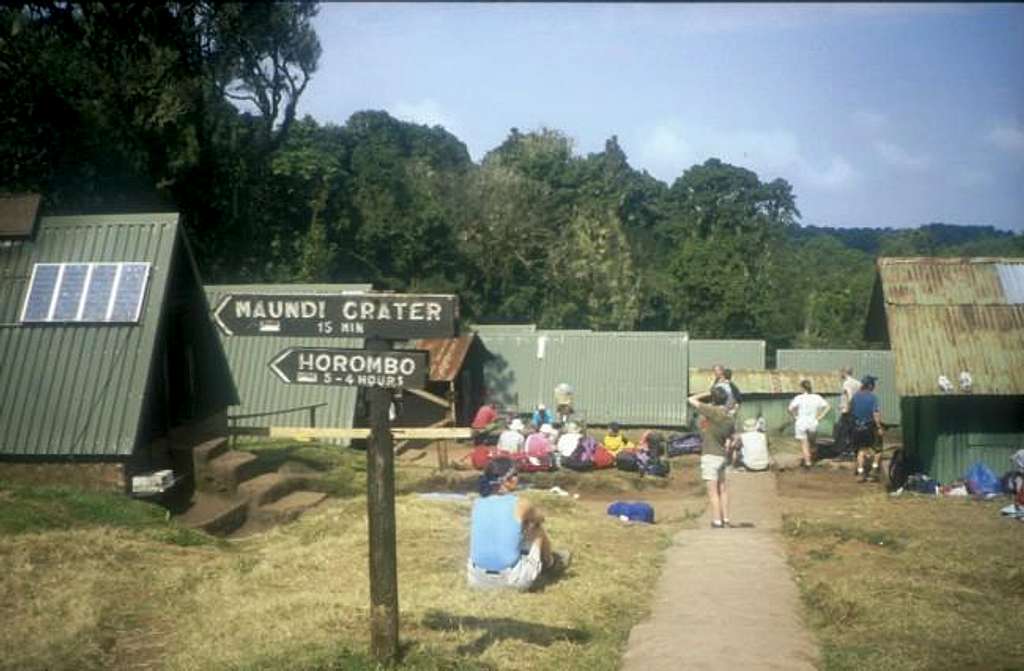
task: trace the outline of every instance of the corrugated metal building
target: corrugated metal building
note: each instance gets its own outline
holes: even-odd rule
[[[175,213],[107,216],[43,217],[32,238],[0,240],[0,456],[0,460],[66,462],[120,462],[129,465],[127,472],[172,465],[167,435],[210,420],[223,426],[223,411],[236,399],[222,350],[207,317],[208,308],[183,229]],[[122,307],[128,307],[129,316],[113,318]]]
[[[497,403],[524,413],[542,402],[553,408],[555,386],[564,382],[574,387],[576,413],[587,423],[606,424],[613,421],[636,426],[683,426],[687,423],[688,337],[683,332],[605,332],[542,330],[520,325],[508,327],[490,325],[476,327],[478,337],[492,356],[485,365],[484,373],[487,390]]]
[[[356,387],[329,387],[313,385],[287,384],[271,372],[268,363],[287,347],[314,347],[363,348],[363,340],[354,338],[321,338],[253,336],[227,336],[218,330],[238,394],[238,403],[229,410],[233,425],[247,427],[278,426],[310,427],[311,415],[309,409],[259,417],[247,416],[316,406],[315,422],[318,427],[351,428],[354,424],[358,392]],[[366,284],[247,284],[243,285],[206,285],[205,290],[211,309],[215,309],[225,297],[231,294],[253,293],[270,295],[312,293],[334,293],[370,291],[373,286]]]
[[[760,416],[764,417],[768,431],[772,433],[792,433],[793,427],[788,410],[789,404],[795,396],[801,393],[800,380],[807,379],[811,381],[813,391],[824,397],[832,406],[832,411],[824,418],[819,426],[819,435],[831,435],[837,409],[840,390],[839,376],[817,371],[799,370],[757,370],[739,369],[733,371],[733,381],[742,394],[742,403],[736,420],[739,426],[745,419],[755,419]],[[715,377],[711,368],[691,368],[689,386],[694,391],[710,389]]]
[[[690,367],[695,368],[710,368],[717,364],[734,370],[739,369],[764,369],[766,365],[766,342],[762,340],[706,340],[696,339],[690,341],[689,347]]]
[[[999,474],[1008,469],[1010,454],[1024,446],[1024,258],[884,258],[879,260],[866,333],[869,340],[886,343],[894,353],[897,391],[900,395],[904,444],[921,469],[944,482],[961,477],[972,463],[981,460]],[[948,392],[940,388],[939,379],[944,375],[953,386]],[[961,372],[970,374],[970,388],[960,385]]]
[[[835,373],[836,377],[840,368],[848,366],[853,368],[855,377],[859,379],[869,374],[879,378],[876,390],[882,410],[883,421],[888,424],[901,424],[900,402],[896,387],[895,366],[893,352],[886,350],[777,350],[776,355],[778,368]]]

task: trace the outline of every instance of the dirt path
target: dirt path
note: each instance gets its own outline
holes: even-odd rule
[[[668,552],[649,619],[632,629],[622,668],[626,671],[745,669],[814,670],[819,650],[799,618],[799,595],[778,537],[781,515],[773,473],[729,473],[733,523],[751,523],[754,527],[711,530],[708,512],[696,530],[681,530]]]

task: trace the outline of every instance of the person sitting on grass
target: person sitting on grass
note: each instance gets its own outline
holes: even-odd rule
[[[700,426],[702,435],[701,478],[706,481],[712,516],[711,528],[718,529],[729,526],[728,505],[726,482],[726,443],[733,431],[734,421],[726,408],[727,394],[721,386],[715,386],[708,392],[689,396],[688,403],[700,414]],[[703,399],[710,399],[711,403],[705,403]]]
[[[620,425],[616,422],[609,423],[609,431],[603,439],[602,444],[605,448],[615,456],[623,449],[631,449],[632,445],[624,435],[620,431]]]
[[[550,541],[543,527],[544,517],[536,507],[513,493],[518,485],[518,474],[513,461],[505,457],[496,457],[490,461],[481,476],[479,486],[481,497],[474,502],[471,516],[470,551],[467,567],[467,583],[474,588],[512,588],[525,591],[533,586],[542,573],[560,572],[569,565],[570,553],[552,551]]]
[[[517,417],[508,422],[508,428],[499,435],[496,448],[499,452],[514,453],[518,453],[523,451],[525,440],[523,433],[525,426],[522,420]]]

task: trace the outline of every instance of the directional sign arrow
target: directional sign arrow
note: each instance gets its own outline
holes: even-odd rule
[[[388,340],[400,340],[422,338],[447,338],[455,335],[458,316],[458,301],[454,295],[389,294],[355,293],[349,294],[230,294],[224,297],[214,311],[214,320],[225,335],[246,335],[363,338],[377,337]]]
[[[429,369],[427,352],[416,350],[381,351],[353,349],[292,347],[283,350],[268,364],[272,371],[286,384],[307,384],[327,386],[344,386],[398,388],[420,388],[425,386]]]

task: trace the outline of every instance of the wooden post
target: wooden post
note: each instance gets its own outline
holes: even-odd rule
[[[369,534],[370,617],[371,655],[379,663],[388,664],[397,660],[398,652],[399,607],[398,598],[393,438],[391,432],[389,413],[392,395],[391,390],[374,387],[369,389],[371,438],[367,452],[367,503]],[[366,349],[383,351],[391,349],[390,343],[379,339],[368,339]]]

